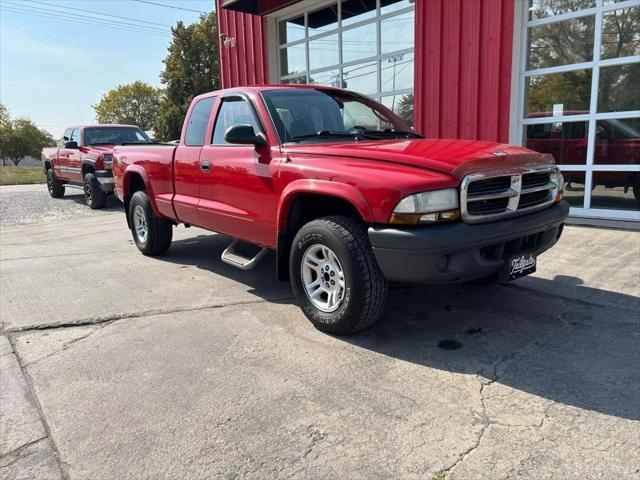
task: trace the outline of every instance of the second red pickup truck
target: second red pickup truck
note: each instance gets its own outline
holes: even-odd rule
[[[467,140],[424,139],[386,107],[356,93],[327,87],[274,85],[223,90],[195,97],[188,112],[179,145],[124,146],[113,149],[113,168],[116,195],[124,202],[127,220],[137,247],[146,255],[160,255],[170,248],[173,226],[183,222],[234,237],[221,260],[247,270],[256,264],[268,250],[276,250],[278,278],[290,280],[299,305],[314,325],[323,331],[342,334],[358,331],[374,322],[383,310],[387,294],[387,282],[450,283],[477,280],[511,280],[535,271],[537,256],[556,244],[570,207],[562,200],[563,178],[550,155],[506,144]],[[241,253],[240,241],[256,246],[253,254]]]

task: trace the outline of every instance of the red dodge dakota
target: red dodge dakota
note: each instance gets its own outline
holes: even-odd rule
[[[66,184],[83,186],[86,203],[93,209],[98,209],[104,207],[108,197],[113,191],[113,178],[111,170],[112,156],[112,150],[115,145],[128,143],[149,143],[150,139],[139,127],[130,125],[91,125],[70,127],[65,130],[63,137],[56,147],[44,147],[41,153],[44,171],[47,177],[47,184],[49,193],[54,199],[64,196]]]
[[[277,278],[290,280],[299,306],[317,329],[338,334],[352,333],[373,323],[384,309],[388,282],[434,283],[509,281],[535,271],[537,256],[554,245],[559,238],[570,207],[562,198],[564,181],[551,156],[513,145],[469,140],[426,139],[412,130],[403,120],[381,104],[353,92],[328,87],[271,85],[222,90],[195,97],[187,114],[179,145],[119,146],[113,150],[113,168],[116,195],[124,202],[128,224],[138,249],[145,255],[160,255],[170,248],[173,226],[183,222],[227,235],[234,239],[222,255],[222,261],[243,269],[252,268],[268,250],[276,250]]]

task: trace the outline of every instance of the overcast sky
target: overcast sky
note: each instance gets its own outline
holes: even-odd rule
[[[134,0],[0,0],[0,100],[9,110],[11,116],[27,116],[58,139],[67,125],[94,122],[94,112],[91,106],[99,101],[101,95],[118,85],[140,80],[161,87],[159,77],[170,40],[170,27],[180,20],[188,24],[197,20],[200,14],[196,11],[212,11],[215,0],[148,0],[153,3],[177,7],[170,8]],[[87,11],[100,12],[114,17],[102,16]]]

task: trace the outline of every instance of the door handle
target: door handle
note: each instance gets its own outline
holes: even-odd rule
[[[208,172],[211,170],[211,165],[210,161],[201,161],[200,164],[201,171]]]

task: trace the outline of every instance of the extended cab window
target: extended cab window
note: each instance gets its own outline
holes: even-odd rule
[[[209,97],[200,100],[195,104],[190,114],[186,129],[185,138],[185,144],[189,146],[202,146],[205,142],[206,129],[208,124],[215,99],[215,97]]]
[[[219,145],[228,144],[223,137],[228,128],[237,125],[251,125],[256,133],[260,132],[261,128],[255,117],[250,104],[244,98],[229,98],[224,100],[219,110],[215,125],[212,144]]]

